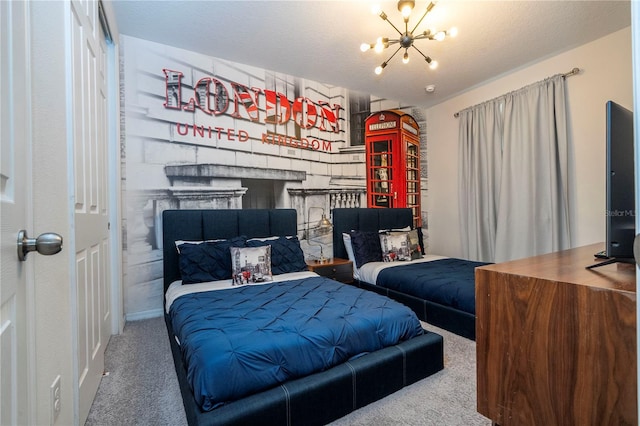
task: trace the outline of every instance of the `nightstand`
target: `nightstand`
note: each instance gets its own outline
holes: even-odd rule
[[[306,262],[309,270],[325,277],[345,283],[351,283],[354,281],[353,274],[353,266],[351,261],[349,260],[338,258],[332,258],[322,263],[312,260],[307,260]]]

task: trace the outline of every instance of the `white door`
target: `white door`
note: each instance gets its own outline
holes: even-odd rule
[[[32,232],[30,185],[27,180],[30,169],[30,156],[29,111],[25,98],[29,70],[28,63],[26,2],[0,2],[0,89],[0,218],[1,230],[0,321],[0,425],[30,424],[27,399],[29,381],[27,363],[31,358],[27,348],[26,290],[28,283],[27,276],[32,277],[32,262],[19,262],[17,255],[17,234],[22,228]]]
[[[33,69],[29,36],[32,32],[30,2],[0,1],[0,193],[0,258],[1,264],[0,287],[0,425],[34,424],[47,418],[47,410],[36,409],[36,400],[41,405],[51,405],[39,388],[65,367],[60,365],[50,372],[45,367],[43,377],[36,376],[42,365],[36,361],[37,327],[33,314],[35,289],[34,276],[43,273],[34,270],[35,254],[28,255],[26,261],[20,262],[17,255],[18,230],[25,229],[30,237],[36,237],[33,195],[40,179],[47,179],[33,161],[32,127],[33,123],[32,108],[33,80],[47,80],[47,69]],[[90,0],[84,2],[57,3],[68,15],[69,54],[67,63],[71,82],[65,96],[69,96],[71,127],[68,149],[73,153],[71,192],[73,196],[73,238],[64,244],[75,249],[75,269],[70,283],[71,293],[76,296],[72,308],[75,334],[74,341],[58,341],[58,345],[76,348],[74,382],[74,403],[64,402],[62,406],[73,407],[75,422],[84,423],[103,372],[105,347],[110,333],[109,245],[107,160],[106,59],[106,46],[98,18],[98,2]],[[45,32],[37,36],[41,49]]]
[[[104,370],[104,351],[110,335],[111,312],[109,279],[109,210],[107,103],[107,58],[106,45],[99,18],[98,1],[71,1],[71,35],[72,115],[74,166],[74,181],[71,190],[74,196],[76,302],[77,306],[77,388],[79,400],[78,412],[81,423],[86,419]]]

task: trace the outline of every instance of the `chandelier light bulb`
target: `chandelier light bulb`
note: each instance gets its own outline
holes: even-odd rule
[[[360,47],[360,50],[363,52],[365,52],[371,48],[371,45],[367,43],[362,43]]]
[[[447,30],[447,35],[451,36],[452,37],[456,37],[458,35],[458,31],[457,27],[452,27],[448,32]]]
[[[409,57],[408,52],[405,51],[404,55],[402,60],[404,64],[407,64],[409,61]]]
[[[378,40],[376,40],[376,44],[373,48],[373,51],[374,49],[376,53],[379,53],[383,51],[384,49],[384,45],[382,42],[382,37],[378,37]]]
[[[429,68],[433,70],[435,70],[438,66],[438,62],[434,60],[432,60],[429,65]]]
[[[446,35],[445,32],[441,31],[439,31],[434,35],[434,39],[437,41],[442,41],[444,40]]]
[[[378,16],[381,14],[382,10],[380,5],[378,4],[373,4],[371,8],[371,13],[374,15]]]
[[[386,67],[387,63],[388,62],[383,62],[380,66],[376,67],[375,72],[376,75],[380,75],[381,74],[383,69]]]
[[[415,5],[415,1],[411,0],[400,0],[398,3],[398,9],[405,20],[407,20],[411,13],[413,8]]]

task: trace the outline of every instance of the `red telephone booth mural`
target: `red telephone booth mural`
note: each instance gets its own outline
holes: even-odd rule
[[[415,119],[407,113],[397,110],[387,110],[372,114],[365,120],[365,135],[367,178],[367,207],[372,208],[412,208],[414,226],[421,226],[420,187],[420,150],[419,127]]]

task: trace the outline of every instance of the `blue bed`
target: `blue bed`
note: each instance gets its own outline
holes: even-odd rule
[[[475,268],[486,263],[436,256],[425,256],[425,259],[420,259],[409,262],[394,262],[370,274],[364,273],[375,264],[363,265],[362,276],[356,276],[355,285],[395,299],[410,307],[422,320],[467,338],[475,340]],[[333,209],[332,217],[334,227],[333,244],[335,257],[349,258],[343,239],[343,233],[358,231],[362,233],[377,233],[381,230],[400,229],[413,226],[413,217],[410,209],[396,208],[387,209],[357,208],[355,209]],[[422,240],[420,240],[421,250],[424,254]]]
[[[328,423],[443,368],[442,337],[422,329],[415,314],[402,305],[385,297],[303,271],[292,274],[292,281],[286,273],[270,282],[240,285],[225,284],[218,290],[203,289],[171,299],[165,318],[188,421],[191,425],[228,424],[318,425]],[[297,229],[295,209],[269,210],[171,210],[163,212],[164,276],[167,295],[181,278],[175,240],[205,241],[243,236],[249,237],[294,236]],[[366,312],[366,317],[354,315],[357,308]],[[190,284],[180,286],[197,288],[203,284]],[[198,358],[205,360],[205,364],[195,363]]]
[[[187,372],[197,401],[206,412],[225,403],[317,371],[322,371],[349,360],[423,334],[419,321],[409,308],[385,297],[317,276],[259,285],[248,285],[213,291],[193,293],[181,296],[171,306],[169,315],[188,365]]]
[[[487,264],[482,262],[476,262],[453,258],[447,258],[418,263],[412,263],[382,270],[377,276],[376,285],[392,290],[409,294],[425,300],[475,315],[475,268]]]

